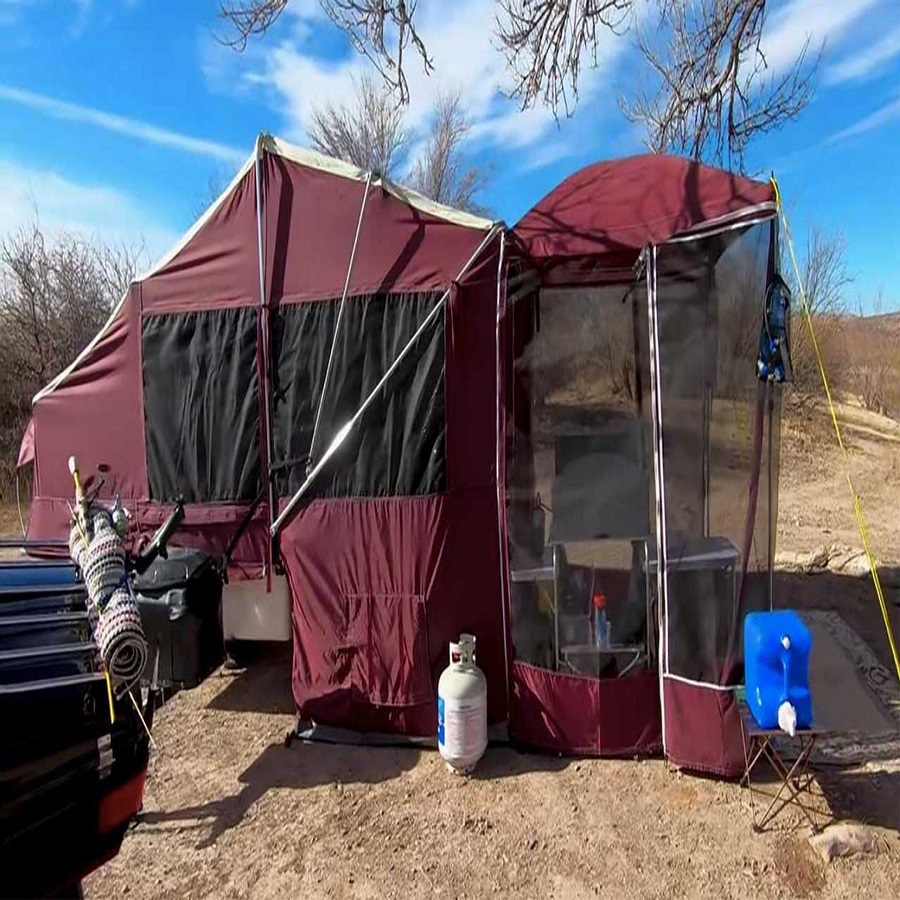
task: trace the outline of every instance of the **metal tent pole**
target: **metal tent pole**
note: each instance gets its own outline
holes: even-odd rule
[[[768,495],[767,510],[767,539],[768,561],[769,600],[769,610],[773,610],[774,600],[774,543],[775,531],[773,524],[773,439],[774,384],[768,380],[766,384],[767,402],[768,456],[767,463],[767,491]]]
[[[509,673],[510,661],[508,643],[508,589],[506,577],[506,550],[505,531],[503,524],[505,519],[503,497],[505,486],[501,481],[501,453],[506,453],[505,434],[505,422],[501,420],[501,393],[503,389],[503,345],[501,340],[502,298],[505,245],[505,234],[501,232],[497,279],[496,308],[496,373],[495,414],[496,422],[495,475],[497,483],[497,502],[501,609],[503,632],[504,669],[507,709],[510,701]]]
[[[653,436],[656,507],[657,618],[659,647],[658,652],[659,681],[663,750],[666,746],[664,677],[668,672],[667,637],[668,612],[667,607],[666,561],[667,555],[666,540],[665,489],[663,433],[661,389],[662,382],[657,299],[657,249],[654,244],[646,248],[647,258],[646,268],[649,336],[652,426]]]
[[[382,388],[399,367],[417,341],[444,306],[450,294],[453,285],[462,279],[503,226],[498,221],[490,229],[485,237],[424,320],[349,421],[340,428],[320,459],[309,473],[306,479],[271,526],[270,532],[273,538],[293,519],[295,509],[310,487],[361,419],[368,407],[372,404]]]
[[[255,183],[258,251],[262,369],[261,375],[264,406],[263,418],[266,453],[266,470],[263,474],[268,484],[268,520],[270,524],[277,508],[277,493],[274,479],[270,475],[274,450],[271,417],[271,397],[269,373],[271,361],[269,339],[270,327],[269,304],[267,303],[265,281],[265,251],[264,242],[263,209],[262,157],[264,150],[264,135],[260,134],[257,139],[255,166]],[[270,584],[273,556],[271,542],[268,549],[267,585]]]
[[[331,347],[316,413],[309,452],[309,459],[307,468],[309,472],[313,463],[316,445],[324,402],[334,362],[338,338],[348,293],[365,210],[374,173],[370,171],[367,176],[349,261]]]

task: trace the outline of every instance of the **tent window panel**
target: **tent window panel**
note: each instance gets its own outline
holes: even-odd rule
[[[646,291],[641,281],[631,285],[570,289],[545,289],[516,301],[512,311],[512,366],[508,374],[508,422],[507,515],[512,587],[512,639],[516,659],[557,671],[600,678],[623,677],[647,667],[655,641],[649,608],[646,549],[653,531],[648,336]]]
[[[259,430],[259,392],[257,358],[257,312],[254,308],[147,316],[142,322],[142,347],[145,427],[150,495],[153,500],[171,501],[182,495],[187,502],[236,501],[256,498],[261,486]]]
[[[660,366],[661,446],[664,475],[667,604],[666,669],[675,675],[716,685],[740,683],[743,673],[741,625],[747,612],[767,606],[772,528],[771,510],[777,509],[777,385],[764,385],[757,380],[757,354],[768,279],[770,226],[766,223],[716,236],[664,246],[658,249],[658,323]]]
[[[446,484],[444,390],[444,316],[441,312],[425,332],[312,490],[313,497],[379,496],[408,496],[442,492]],[[275,383],[275,463],[278,468],[280,496],[290,496],[305,480],[315,418],[334,334],[340,300],[332,300],[280,307],[274,322]],[[349,299],[345,307],[317,437],[317,456],[322,454],[340,428],[350,420],[440,298],[436,293],[369,294]]]

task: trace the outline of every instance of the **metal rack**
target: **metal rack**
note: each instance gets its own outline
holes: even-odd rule
[[[639,540],[644,546],[641,563],[644,586],[645,610],[645,634],[648,638],[642,643],[614,644],[603,648],[583,641],[565,641],[561,635],[560,622],[566,616],[560,610],[558,586],[560,577],[554,562],[553,546],[546,547],[539,564],[510,570],[513,584],[540,583],[546,586],[553,618],[553,663],[555,671],[584,671],[572,664],[573,657],[596,657],[598,662],[597,669],[599,673],[602,660],[614,656],[632,657],[619,672],[618,677],[625,675],[643,662],[649,665],[652,661],[653,654],[651,650],[652,643],[649,639],[651,619],[650,567],[647,563],[650,539],[646,535],[632,540]]]

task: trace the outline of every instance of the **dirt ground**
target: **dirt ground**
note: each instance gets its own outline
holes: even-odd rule
[[[271,660],[243,675],[216,675],[196,691],[179,695],[158,719],[155,735],[160,748],[151,763],[143,821],[129,834],[119,856],[87,881],[87,898],[216,897],[476,897],[607,898],[754,897],[889,898],[900,894],[900,809],[889,800],[900,792],[900,771],[834,771],[823,781],[828,801],[838,815],[862,816],[879,831],[882,852],[874,859],[823,864],[806,843],[807,832],[793,819],[777,831],[754,835],[746,793],[735,785],[671,773],[662,761],[567,760],[492,747],[471,779],[448,774],[435,751],[296,744],[286,749],[282,740],[293,719],[285,665]]]
[[[288,677],[289,655],[284,651],[238,673],[217,673],[198,689],[175,697],[158,715],[142,820],[127,836],[120,855],[85,882],[87,898],[210,898],[503,896],[552,898],[807,897],[824,898],[899,897],[900,889],[900,761],[819,770],[819,779],[833,817],[864,822],[878,835],[879,853],[873,858],[823,863],[807,845],[808,829],[790,818],[765,835],[752,832],[748,794],[736,785],[679,774],[659,760],[574,760],[519,753],[509,747],[492,747],[471,779],[448,774],[435,751],[295,744],[287,749],[282,741],[293,720]],[[784,425],[778,550],[808,551],[826,544],[860,545],[840,458],[821,409],[792,414]],[[900,551],[900,424],[850,407],[843,412],[854,469],[898,632]],[[778,587],[798,606],[835,610],[868,642],[882,664],[890,667],[889,649],[868,579],[784,573]],[[13,509],[2,521],[18,522]]]

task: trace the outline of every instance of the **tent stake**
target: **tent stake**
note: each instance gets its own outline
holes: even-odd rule
[[[480,244],[424,320],[349,421],[339,429],[329,446],[270,528],[270,534],[274,539],[282,529],[293,520],[296,508],[315,480],[344,442],[387,382],[443,307],[450,294],[453,285],[464,277],[503,226],[501,222],[495,222]]]

